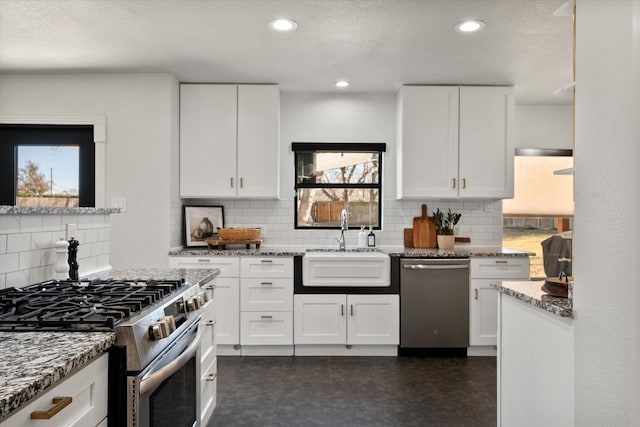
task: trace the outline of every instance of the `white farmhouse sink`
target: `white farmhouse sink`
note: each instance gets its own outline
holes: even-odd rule
[[[328,286],[335,287],[390,287],[390,259],[388,255],[380,252],[340,251],[319,251],[317,252],[306,252],[302,261],[302,276],[303,286],[324,287]]]

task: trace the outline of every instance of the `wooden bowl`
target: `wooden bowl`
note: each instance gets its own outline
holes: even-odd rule
[[[254,240],[258,238],[261,233],[261,228],[218,228],[218,233],[220,238],[224,240],[233,241],[239,241]]]

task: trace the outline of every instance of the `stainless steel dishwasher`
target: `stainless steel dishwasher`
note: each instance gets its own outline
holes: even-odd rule
[[[469,342],[469,258],[443,259],[437,258],[427,259],[403,258],[400,262],[400,328],[401,332],[399,353],[403,355],[420,354],[444,354],[465,355]]]

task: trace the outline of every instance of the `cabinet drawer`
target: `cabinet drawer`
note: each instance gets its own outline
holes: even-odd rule
[[[81,427],[86,426],[97,426],[107,415],[108,355],[104,354],[76,373],[71,376],[1,423],[3,427],[19,427],[34,426],[43,427],[50,426],[54,427],[63,426]],[[68,397],[72,399],[71,403],[48,420],[41,419],[31,420],[31,414],[35,411],[46,411],[52,408],[52,399],[57,397]]]
[[[292,312],[241,312],[241,345],[293,345],[293,317]]]
[[[170,267],[175,268],[216,268],[220,269],[220,274],[216,277],[239,277],[239,257],[233,257],[222,256],[218,257],[210,257],[184,256],[182,257],[170,257],[169,262]]]
[[[203,364],[202,375],[200,380],[201,388],[200,386],[201,394],[201,419],[203,423],[202,425],[207,425],[210,418],[216,406],[217,394],[217,358],[215,358],[207,365]]]
[[[200,350],[201,348],[201,365],[206,366],[216,357],[216,322],[215,318],[207,317],[202,320],[200,327],[202,328]]]
[[[499,257],[497,258],[471,258],[470,265],[470,272],[471,278],[516,279],[529,279],[529,257]]]
[[[267,258],[255,257],[248,257],[240,259],[240,269],[242,278],[293,278],[293,258],[289,257],[271,257]]]
[[[243,278],[241,284],[241,311],[292,311],[293,307],[293,280],[289,278],[247,279]]]

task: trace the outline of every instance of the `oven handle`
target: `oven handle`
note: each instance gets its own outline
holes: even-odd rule
[[[171,362],[148,377],[140,380],[139,385],[140,395],[145,395],[152,392],[187,363],[187,361],[195,355],[200,345],[201,329],[199,326],[196,336],[188,347],[178,356]]]

